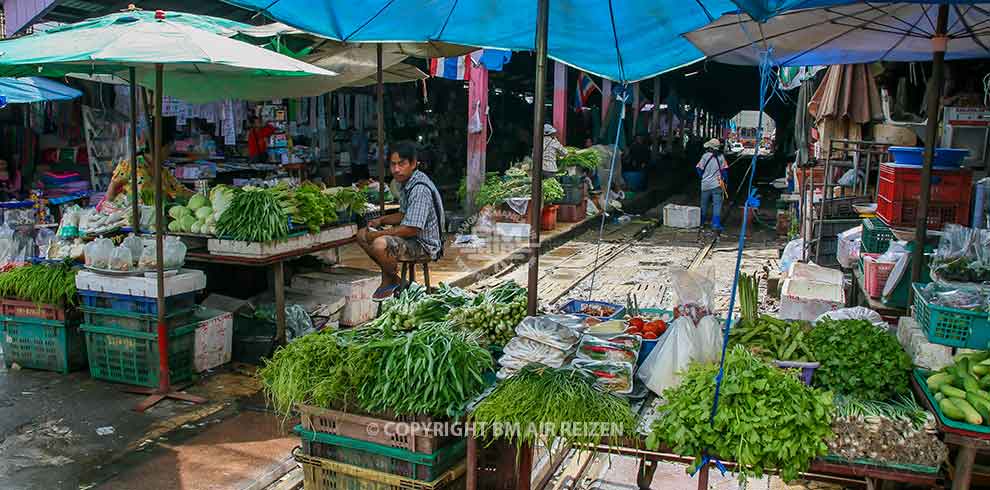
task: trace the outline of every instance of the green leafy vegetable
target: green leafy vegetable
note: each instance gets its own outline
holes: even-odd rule
[[[526,315],[527,299],[526,289],[522,288],[512,281],[506,281],[498,286],[483,292],[475,297],[469,302],[451,311],[449,317],[461,329],[480,332],[485,335],[488,341],[496,345],[504,345],[515,336],[514,329]]]
[[[255,188],[246,188],[234,196],[229,206],[220,216],[216,224],[216,232],[218,236],[238,240],[262,242],[285,239],[288,235],[288,224],[289,218],[283,205],[284,200],[280,201],[281,192]]]
[[[592,148],[580,149],[573,147],[565,147],[567,154],[559,158],[557,162],[560,168],[570,167],[574,166],[590,170],[597,169],[601,159],[601,154]]]
[[[655,421],[646,445],[653,450],[666,443],[678,454],[695,456],[694,466],[700,463],[704,450],[713,456],[739,463],[739,479],[743,482],[749,476],[762,477],[767,470],[778,469],[784,482],[794,480],[816,457],[825,455],[827,451],[825,440],[832,436],[831,423],[833,408],[832,394],[807,387],[795,377],[757,358],[741,346],[737,346],[727,355],[717,414],[711,424],[709,420],[714,400],[715,385],[713,381],[718,373],[718,364],[693,364],[686,373],[680,385],[664,391],[666,414]]]
[[[803,322],[781,320],[765,315],[761,315],[757,318],[750,321],[743,319],[730,332],[730,347],[736,344],[742,344],[759,357],[770,360],[811,362],[816,359],[808,340],[810,325]]]
[[[43,304],[62,305],[74,305],[77,301],[75,279],[77,271],[64,263],[56,265],[25,265],[0,274],[0,296]]]
[[[815,357],[821,364],[814,374],[813,381],[815,385],[834,391],[838,394],[853,396],[865,400],[887,400],[907,390],[909,371],[912,365],[911,360],[893,335],[879,329],[867,320],[821,320],[810,330],[809,339]]]

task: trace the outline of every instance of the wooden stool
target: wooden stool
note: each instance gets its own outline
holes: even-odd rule
[[[431,287],[429,271],[429,266],[430,260],[405,261],[400,259],[401,267],[400,279],[404,283],[411,283],[415,281],[415,268],[418,263],[421,266],[424,278],[424,285],[428,292],[431,291]]]

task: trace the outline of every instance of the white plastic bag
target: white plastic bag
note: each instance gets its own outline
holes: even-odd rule
[[[824,313],[815,319],[813,323],[816,324],[824,319],[841,320],[866,320],[872,323],[882,330],[889,330],[889,326],[878,313],[871,309],[860,306],[855,307],[844,308]]]
[[[696,347],[695,332],[695,325],[689,318],[683,317],[675,320],[664,334],[664,338],[650,353],[639,368],[638,376],[650,390],[659,395],[666,389],[678,385],[681,380],[681,374],[693,360]]]
[[[782,274],[786,274],[789,272],[791,264],[798,262],[803,258],[803,239],[799,238],[788,242],[784,249],[779,262],[779,270]]]
[[[142,250],[138,264],[138,267],[143,270],[154,270],[156,266],[156,250],[153,242],[150,244],[143,244]]]
[[[48,258],[49,250],[53,242],[56,241],[56,235],[51,229],[45,228],[41,228],[37,230],[35,237],[35,245],[37,246],[38,254],[37,252],[38,257]]]
[[[714,362],[720,360],[723,341],[723,337],[722,322],[713,316],[706,316],[696,325],[695,340],[695,346],[694,361],[703,363]]]
[[[849,269],[858,261],[860,253],[862,232],[862,225],[844,231],[838,235],[838,241],[837,260],[842,267]]]
[[[127,247],[131,253],[132,261],[136,264],[140,258],[143,250],[143,243],[142,239],[133,234],[131,234],[123,240],[122,245]]]
[[[702,271],[694,271],[672,268],[670,275],[670,281],[674,292],[675,302],[674,315],[675,319],[686,315],[694,322],[700,322],[702,318],[711,314],[714,308],[713,301],[714,282],[711,276],[711,269],[707,268]]]
[[[113,249],[111,256],[109,266],[110,269],[116,271],[129,271],[133,270],[133,260],[131,250],[130,248],[123,244]]]
[[[541,317],[525,317],[516,328],[515,331],[518,336],[530,339],[556,348],[563,351],[567,351],[574,347],[580,340],[580,335],[573,329],[546,316]]]
[[[112,241],[105,238],[98,238],[85,247],[85,265],[98,269],[109,269],[110,260],[114,249]]]
[[[178,269],[183,266],[187,250],[186,246],[178,237],[168,236],[165,240],[163,248],[164,260],[164,269]]]
[[[568,356],[567,352],[531,339],[520,337],[514,337],[503,349],[504,354],[498,361],[500,366],[516,370],[520,369],[529,363],[538,363],[555,368],[561,367]]]

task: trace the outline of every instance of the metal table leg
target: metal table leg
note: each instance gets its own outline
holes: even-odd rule
[[[276,319],[277,334],[276,335],[276,341],[278,345],[284,345],[286,342],[286,326],[285,303],[284,265],[282,261],[277,261],[273,266]]]
[[[652,482],[659,463],[656,461],[648,461],[644,458],[639,460],[639,469],[637,477],[637,484],[640,490],[650,490]]]
[[[467,465],[465,478],[466,490],[477,490],[477,441],[470,432],[467,437],[466,458],[467,460],[466,465]]]

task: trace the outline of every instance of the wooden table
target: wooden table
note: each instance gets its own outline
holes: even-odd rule
[[[338,249],[342,246],[355,242],[357,237],[353,236],[348,238],[335,241],[322,243],[271,256],[259,257],[250,257],[227,255],[216,255],[208,252],[198,251],[187,252],[186,260],[210,263],[236,265],[255,267],[271,267],[274,275],[274,287],[276,322],[277,329],[276,340],[279,344],[284,344],[286,323],[285,312],[285,293],[284,262],[318,252],[330,249]]]

